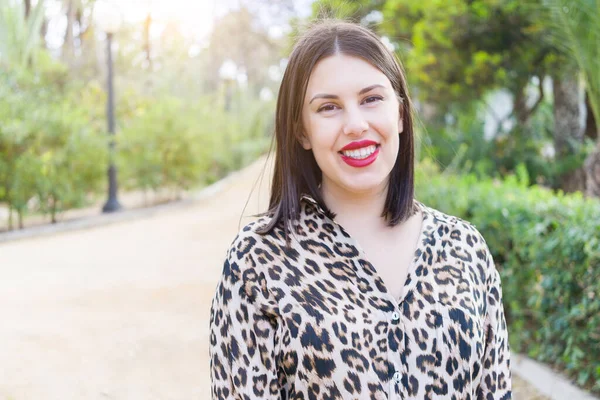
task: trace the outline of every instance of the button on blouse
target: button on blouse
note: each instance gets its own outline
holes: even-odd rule
[[[423,213],[423,227],[400,299],[394,299],[360,247],[342,227],[329,219],[314,199],[306,195],[302,197],[300,218],[289,248],[285,244],[282,226],[265,235],[256,234],[256,228],[267,222],[269,217],[263,217],[242,229],[228,250],[222,274],[210,309],[210,358],[212,399],[469,399],[511,399],[510,357],[507,331],[502,302],[501,282],[488,248],[481,234],[467,222],[414,201]]]

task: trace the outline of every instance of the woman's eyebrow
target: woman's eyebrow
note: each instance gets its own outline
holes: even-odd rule
[[[310,100],[309,104],[311,104],[313,100],[319,98],[332,99],[336,99],[340,98],[336,95],[328,94],[317,94]],[[361,95],[370,91],[376,88],[385,88],[383,85],[379,84],[375,84],[370,86],[369,86],[362,89],[358,92],[358,95]]]

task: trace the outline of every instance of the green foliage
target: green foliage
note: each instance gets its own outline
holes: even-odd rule
[[[553,146],[554,126],[553,105],[548,101],[543,101],[525,124],[514,126],[509,132],[495,132],[493,138],[488,139],[484,138],[484,118],[487,107],[481,102],[449,108],[449,113],[453,115],[452,120],[442,124],[428,123],[426,132],[423,136],[426,151],[424,156],[434,159],[449,173],[465,174],[472,173],[479,177],[493,177],[500,178],[516,172],[517,168],[524,167],[531,179],[531,183],[537,183],[556,189],[560,188],[560,176],[581,167],[586,157],[594,149],[591,140],[583,146],[580,152],[558,158],[546,152]]]
[[[484,139],[484,122],[482,113],[483,109],[480,104],[474,104],[470,107],[455,111],[455,119],[442,125],[426,124],[426,131],[423,135],[424,147],[426,151],[425,156],[434,159],[442,166],[452,172],[470,172],[475,171],[483,175],[490,175],[496,167],[490,156],[494,150],[494,142]]]
[[[202,184],[211,183],[221,178],[230,171],[236,170],[246,165],[267,149],[269,139],[267,122],[272,118],[271,111],[274,105],[253,101],[238,94],[237,107],[227,113],[220,102],[213,96],[202,98],[193,103],[184,102],[174,97],[162,96],[158,98],[139,98],[133,108],[133,115],[124,125],[122,130],[118,135],[118,155],[117,160],[123,187],[131,189],[157,190],[161,188],[170,188],[176,191],[186,190]]]
[[[227,171],[237,170],[255,160],[257,156],[265,152],[269,145],[274,131],[274,121],[275,101],[262,103],[252,99],[252,94],[246,91],[237,93],[234,97],[233,107],[230,113],[221,112],[221,108],[215,109],[214,101],[207,100],[205,123],[203,131],[205,136],[215,136],[217,145],[212,153],[215,160],[212,173],[207,177],[211,180],[216,180]]]
[[[185,105],[181,100],[171,97],[164,97],[153,100],[148,99],[136,111],[135,117],[130,120],[119,134],[118,151],[122,182],[124,188],[140,188],[146,190],[158,190],[162,187],[180,190],[188,189],[200,182],[207,168],[207,161],[204,152],[205,143],[195,134],[194,125],[201,122],[193,113],[190,107]],[[208,142],[208,149],[213,146]]]
[[[107,142],[105,132],[91,129],[88,125],[88,119],[86,111],[83,107],[74,105],[72,101],[66,99],[61,102],[48,105],[36,119],[29,120],[34,124],[32,134],[35,138],[34,144],[28,150],[36,160],[37,174],[35,182],[39,211],[50,215],[54,221],[58,212],[87,205],[88,194],[97,193],[104,187],[106,166]]]
[[[510,331],[511,349],[517,352],[527,352],[530,356],[562,368],[582,385],[600,393],[600,308],[600,204],[597,199],[587,199],[578,194],[571,195],[557,194],[538,186],[528,187],[529,178],[524,168],[519,168],[519,173],[503,181],[479,178],[472,174],[462,176],[440,173],[431,161],[425,159],[417,170],[417,197],[426,204],[445,212],[465,219],[474,224],[486,239],[502,278],[504,304]]]
[[[19,216],[19,226],[23,227],[23,217],[30,213],[49,214],[54,222],[59,212],[86,205],[105,194],[109,136],[106,131],[105,98],[104,90],[94,82],[84,85],[67,82],[65,69],[50,62],[40,73],[18,73],[12,70],[0,69],[0,154],[0,201],[5,203]],[[247,90],[234,94],[231,111],[226,112],[219,96],[206,96],[193,102],[170,96],[144,97],[135,91],[125,90],[117,103],[116,162],[119,168],[119,181],[121,189],[168,190],[175,194],[218,180],[230,171],[239,169],[265,151],[269,143],[274,104],[257,102]]]
[[[4,63],[20,69],[27,68],[36,57],[42,53],[39,43],[41,38],[39,33],[42,25],[44,14],[44,0],[39,0],[30,13],[29,17],[25,18],[25,6],[23,1],[0,0],[0,63]]]
[[[547,58],[550,52],[540,39],[546,27],[529,15],[527,7],[517,0],[504,1],[486,0],[467,1],[463,0],[438,1],[434,0],[413,1],[409,0],[387,0],[383,8],[384,18],[381,32],[400,42],[402,46],[400,50],[407,65],[408,78],[420,91],[421,98],[444,108],[452,104],[469,102],[481,98],[490,89],[505,87],[515,94],[519,93],[533,75],[543,76],[547,67]]]
[[[315,19],[328,18],[334,18],[347,20],[355,22],[364,22],[363,18],[367,16],[372,10],[380,10],[385,2],[385,0],[320,0],[312,3],[312,13]]]
[[[98,190],[105,171],[105,151],[107,147],[104,132],[94,131],[85,104],[76,104],[70,88],[61,88],[59,83],[50,84],[48,80],[54,80],[59,69],[50,68],[43,73],[37,75],[15,73],[8,70],[0,70],[0,117],[4,123],[0,126],[0,200],[6,202],[10,209],[17,211],[21,226],[23,216],[29,211],[36,211],[51,215],[53,222],[58,212],[71,208],[84,205],[88,194]],[[94,88],[90,87],[78,87],[78,94],[83,97]]]
[[[596,121],[600,121],[600,3],[596,0],[580,0],[567,2],[563,0],[542,0],[542,7],[541,14],[547,18],[551,30],[546,39],[573,59],[583,74],[590,100],[592,110]]]

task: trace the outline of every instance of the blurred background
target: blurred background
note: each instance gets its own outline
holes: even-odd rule
[[[295,37],[314,18],[335,17],[356,21],[376,31],[404,64],[415,109],[417,136],[417,198],[430,206],[473,222],[486,238],[501,276],[512,351],[544,363],[581,388],[600,394],[600,3],[594,0],[218,0],[0,0],[0,236],[73,219],[178,201],[236,171],[262,160],[272,141],[274,108],[279,85]],[[26,267],[22,254],[35,251],[39,243],[25,241],[4,267]],[[222,251],[233,237],[233,228],[223,238]],[[9,249],[0,245],[0,266]],[[220,273],[220,252],[212,268]],[[21,393],[5,382],[7,393]],[[246,190],[231,196],[246,198]],[[213,281],[205,290],[212,295]]]

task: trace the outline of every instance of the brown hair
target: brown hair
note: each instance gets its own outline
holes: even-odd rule
[[[318,187],[321,181],[322,173],[311,151],[303,148],[300,141],[303,130],[301,113],[309,77],[314,67],[321,59],[338,54],[358,57],[368,62],[380,70],[390,81],[400,103],[400,114],[403,120],[403,131],[400,135],[399,153],[395,164],[390,174],[387,196],[382,214],[389,226],[393,226],[405,220],[413,214],[414,179],[414,145],[411,106],[404,72],[400,62],[392,52],[386,48],[377,35],[368,29],[353,23],[332,19],[325,19],[315,23],[297,41],[291,53],[278,94],[275,117],[275,132],[274,141],[276,145],[274,173],[272,183],[269,210],[261,215],[269,215],[273,219],[257,232],[263,234],[269,233],[276,225],[282,223],[287,241],[292,222],[299,218],[301,196],[307,194],[317,201],[329,218],[334,219],[335,215],[324,203]]]

